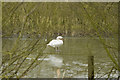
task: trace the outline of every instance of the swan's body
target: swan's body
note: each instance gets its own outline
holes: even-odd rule
[[[57,47],[61,47],[59,46],[63,45],[63,41],[61,40],[53,40],[49,42],[50,43],[46,45],[48,45],[55,48]]]
[[[57,38],[51,41],[46,45],[49,46],[50,46],[57,49],[56,52],[58,50],[58,46],[59,48],[62,44],[63,46],[63,37],[62,36],[58,36]]]

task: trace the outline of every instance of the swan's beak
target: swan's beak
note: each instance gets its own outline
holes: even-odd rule
[[[64,41],[64,39],[62,38],[58,39]]]
[[[65,41],[64,40],[63,37],[61,40]]]

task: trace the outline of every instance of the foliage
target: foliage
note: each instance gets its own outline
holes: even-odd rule
[[[24,25],[23,34],[29,36],[36,36],[36,37],[40,35],[42,36],[44,35],[48,35],[52,36],[59,33],[63,34],[65,36],[86,36],[84,35],[91,36],[95,36],[96,34],[96,32],[92,25],[90,20],[87,17],[87,15],[82,6],[80,2],[78,3],[45,3],[39,2],[41,3],[3,3],[3,26],[3,37],[9,37],[13,36],[18,35],[19,32],[21,28],[21,24],[23,23],[23,19],[25,18],[25,15],[27,15],[25,24]],[[96,26],[99,32],[104,36],[110,36],[114,34],[117,34],[117,27],[118,29],[117,23],[118,17],[117,13],[118,13],[117,7],[117,3],[83,3],[86,9],[93,19],[98,25]]]

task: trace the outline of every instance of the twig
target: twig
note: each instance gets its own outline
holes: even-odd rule
[[[13,73],[16,74],[26,59],[30,54],[29,52],[26,57],[25,55],[25,57],[21,63],[18,67],[16,71]],[[31,52],[33,50],[36,45],[39,41],[38,39],[36,42],[32,47]]]

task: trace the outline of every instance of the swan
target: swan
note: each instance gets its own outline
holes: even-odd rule
[[[62,44],[63,46],[63,37],[61,36],[59,36],[55,39],[54,39],[47,44],[47,46],[50,46],[56,49],[57,52],[58,50],[58,49]]]

